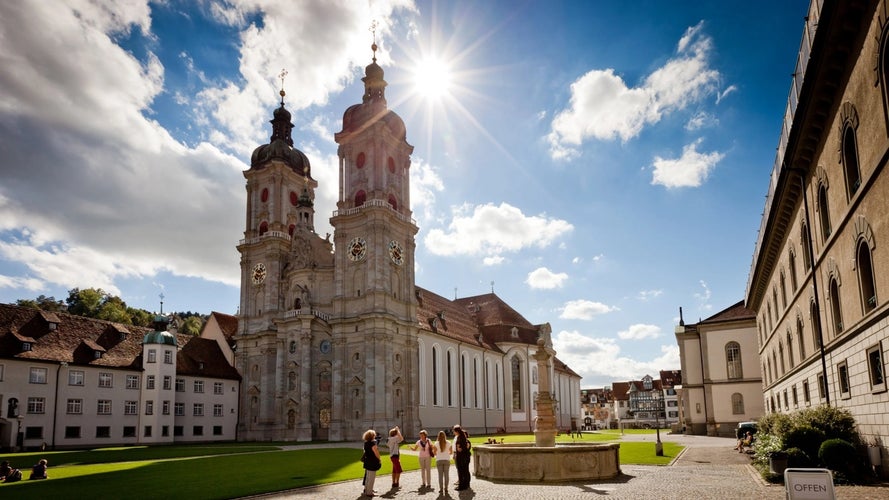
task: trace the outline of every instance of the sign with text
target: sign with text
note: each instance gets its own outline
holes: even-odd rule
[[[786,492],[786,498],[790,500],[835,500],[835,494],[832,475],[831,471],[827,469],[813,468],[787,468],[784,472],[784,476]]]

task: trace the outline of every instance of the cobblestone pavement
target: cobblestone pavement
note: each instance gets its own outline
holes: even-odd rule
[[[630,500],[713,499],[785,499],[783,485],[770,485],[764,482],[750,464],[750,458],[731,449],[735,443],[733,439],[698,436],[662,435],[662,440],[677,442],[687,447],[669,466],[624,466],[619,477],[609,481],[571,483],[554,485],[502,483],[473,478],[469,490],[459,491],[439,492],[435,489],[420,489],[419,471],[404,472],[400,478],[401,488],[396,490],[389,489],[392,480],[389,475],[377,476],[376,484],[377,497],[389,499],[454,500],[496,499],[549,499],[568,500],[578,498],[588,499],[596,496]],[[251,497],[252,499],[275,500],[307,498],[316,499],[344,499],[365,500],[361,480],[356,480]],[[837,499],[889,499],[889,485],[871,487],[836,486]],[[651,441],[654,448],[654,436],[625,435],[624,440]],[[432,475],[433,484],[437,484],[437,472],[433,466]],[[455,471],[451,467],[451,478],[455,479]]]

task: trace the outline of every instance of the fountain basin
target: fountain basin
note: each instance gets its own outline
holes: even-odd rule
[[[619,443],[597,444],[560,444],[554,447],[538,447],[531,443],[509,443],[507,444],[486,444],[473,446],[475,470],[475,476],[483,479],[522,482],[566,482],[586,480],[601,480],[614,478],[621,473],[619,463]]]

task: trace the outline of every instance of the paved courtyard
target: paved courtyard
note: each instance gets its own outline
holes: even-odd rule
[[[703,499],[785,499],[783,485],[770,485],[764,482],[750,464],[749,458],[732,450],[734,439],[662,434],[662,439],[680,443],[687,448],[668,466],[624,466],[618,478],[602,482],[582,482],[554,485],[497,483],[472,477],[471,490],[449,492],[448,496],[435,490],[419,490],[420,478],[418,470],[402,473],[400,490],[390,490],[391,476],[384,475],[377,478],[375,488],[378,497],[386,499],[459,500],[484,499],[588,499],[596,496],[630,500]],[[291,490],[252,498],[274,500],[303,498],[320,499],[365,499],[361,479],[321,486]],[[889,484],[878,487],[836,487],[838,499],[889,499]],[[651,441],[654,453],[654,435],[626,435],[624,440]],[[437,472],[433,465],[432,476],[433,484],[437,484]],[[457,477],[452,465],[451,474],[452,483]]]

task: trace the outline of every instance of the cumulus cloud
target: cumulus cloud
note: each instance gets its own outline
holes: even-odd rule
[[[660,336],[661,331],[659,327],[655,325],[645,324],[635,324],[629,326],[627,330],[619,331],[618,335],[620,339],[628,340],[631,339],[635,340],[656,338]]]
[[[647,301],[651,299],[656,298],[662,295],[663,290],[658,289],[656,290],[643,290],[638,293],[637,298],[642,301]]]
[[[651,185],[662,185],[668,188],[689,187],[697,187],[701,185],[715,167],[717,163],[724,158],[724,154],[719,152],[699,153],[696,148],[703,141],[700,139],[685,146],[681,157],[674,159],[667,159],[656,156],[653,163],[654,170]]]
[[[663,344],[658,347],[659,354],[651,360],[635,359],[623,354],[617,340],[612,338],[598,337],[583,334],[576,330],[568,331],[564,330],[553,336],[553,345],[558,357],[583,377],[582,387],[610,385],[613,381],[622,381],[638,379],[645,374],[653,374],[661,370],[680,369],[679,348],[674,344]]]
[[[618,308],[597,302],[581,299],[569,301],[561,308],[560,318],[565,319],[571,319],[590,320],[595,316],[608,313],[619,309]]]
[[[551,131],[547,137],[552,158],[569,159],[579,155],[579,148],[586,139],[611,140],[619,138],[624,142],[638,135],[645,126],[657,123],[664,116],[683,109],[716,92],[720,73],[710,67],[710,54],[712,50],[712,39],[703,33],[703,23],[689,28],[679,41],[675,56],[651,73],[636,87],[629,86],[613,69],[591,70],[571,84],[570,106],[556,114],[551,123]]]
[[[545,248],[562,236],[572,231],[574,226],[564,220],[549,218],[544,214],[537,216],[527,216],[518,208],[502,202],[499,206],[491,204],[474,206],[466,204],[454,209],[447,230],[436,228],[430,230],[424,240],[427,250],[438,255],[472,255],[485,254],[489,257],[517,251],[530,247]]]
[[[505,260],[505,258],[501,256],[492,256],[483,258],[483,265],[488,266],[493,266],[502,264]]]
[[[529,273],[525,282],[533,289],[550,289],[561,288],[569,276],[565,273],[555,273],[544,267],[541,267]]]

